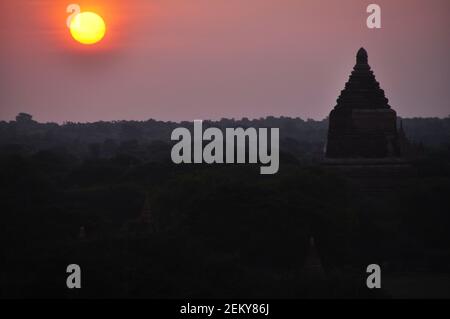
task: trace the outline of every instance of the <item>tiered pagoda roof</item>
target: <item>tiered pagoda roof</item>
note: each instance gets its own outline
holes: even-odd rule
[[[341,95],[339,96],[335,110],[364,109],[390,109],[389,101],[385,96],[385,92],[380,87],[368,62],[368,56],[367,51],[362,47],[357,54],[356,63],[348,81],[345,86],[345,89],[341,91]]]

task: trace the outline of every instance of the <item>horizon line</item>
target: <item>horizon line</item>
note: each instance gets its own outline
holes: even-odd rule
[[[242,117],[240,119],[232,117],[223,117],[219,119],[202,119],[194,118],[190,120],[165,120],[152,118],[142,119],[135,119],[105,120],[87,121],[83,122],[77,121],[75,122],[68,120],[61,122],[48,121],[44,122],[38,121],[33,119],[33,115],[25,112],[19,112],[15,118],[10,120],[6,120],[0,119],[0,123],[12,123],[17,122],[17,117],[21,114],[31,115],[31,121],[40,124],[56,124],[62,126],[72,124],[85,124],[108,123],[135,122],[142,123],[151,121],[169,123],[179,124],[188,122],[192,123],[196,120],[201,120],[205,122],[210,122],[233,121],[239,122],[246,121],[252,122],[253,121],[267,120],[268,118],[278,119],[301,120],[305,122],[311,121],[318,122],[328,121],[329,115],[321,119],[307,118],[303,118],[299,116],[296,117],[280,115],[279,116],[271,115],[256,118]],[[397,119],[403,120],[422,119],[435,119],[444,120],[450,118],[450,114],[446,117],[433,116],[419,117],[421,116],[407,117],[397,116]]]

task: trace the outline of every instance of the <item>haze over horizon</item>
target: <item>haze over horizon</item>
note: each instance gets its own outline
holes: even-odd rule
[[[61,0],[24,0],[0,3],[0,38],[4,44],[0,53],[0,120],[12,120],[20,112],[31,113],[38,122],[88,122],[118,120],[143,120],[150,119],[178,121],[185,120],[281,116],[322,119],[328,116],[354,65],[356,52],[362,46],[369,52],[369,62],[392,107],[402,117],[447,117],[450,113],[450,91],[448,85],[450,78],[450,19],[450,2],[446,0],[421,1],[417,0],[379,1],[349,0],[338,1],[316,0],[190,0],[131,0],[126,3],[118,0],[67,1]],[[106,40],[93,48],[81,48],[71,40],[65,25],[67,4],[77,2],[83,8],[93,8],[105,18],[108,28]],[[382,30],[369,30],[366,26],[366,6],[374,2],[382,7]]]

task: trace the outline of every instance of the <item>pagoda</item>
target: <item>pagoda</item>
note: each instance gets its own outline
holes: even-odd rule
[[[362,48],[357,52],[356,63],[348,81],[337,100],[337,104],[331,112],[329,118],[328,140],[326,150],[326,158],[331,159],[383,159],[400,157],[400,151],[397,128],[397,114],[390,106],[384,92],[380,87],[368,62],[368,55],[366,49]]]
[[[136,238],[143,237],[156,233],[159,229],[157,222],[150,204],[150,197],[148,193],[146,193],[142,209],[140,215],[136,218],[130,220],[124,224],[120,232],[120,236],[132,237]]]
[[[324,268],[323,268],[321,259],[316,247],[314,238],[312,237],[311,237],[309,242],[309,246],[308,250],[304,264],[304,270],[310,277],[319,278],[323,278],[325,273]]]

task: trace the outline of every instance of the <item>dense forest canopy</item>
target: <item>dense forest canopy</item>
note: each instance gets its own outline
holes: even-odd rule
[[[151,119],[144,121],[125,121],[82,123],[74,123],[68,122],[61,125],[54,123],[39,123],[33,120],[31,115],[22,113],[17,116],[15,121],[5,122],[0,122],[0,146],[3,151],[13,150],[14,151],[33,152],[55,148],[65,149],[77,157],[108,157],[118,152],[130,152],[139,157],[154,156],[156,160],[160,156],[165,156],[160,151],[166,148],[164,144],[170,144],[170,134],[177,127],[192,127],[192,122],[164,122]],[[322,156],[328,129],[328,120],[317,121],[308,119],[281,117],[267,117],[251,120],[244,118],[239,120],[231,119],[222,119],[218,121],[205,121],[204,127],[211,126],[221,128],[231,127],[280,128],[280,145],[282,150],[286,150],[300,158],[318,158]],[[450,117],[442,119],[436,118],[423,118],[399,119],[408,138],[412,143],[424,145],[430,147],[444,147],[450,145]]]
[[[57,297],[245,297],[365,297],[363,266],[372,263],[380,263],[388,273],[421,272],[427,274],[447,273],[450,268],[449,202],[450,182],[450,119],[403,119],[403,127],[412,142],[423,145],[423,155],[410,163],[415,173],[391,187],[381,183],[382,191],[367,191],[338,173],[327,170],[320,165],[327,134],[327,120],[320,121],[271,117],[255,120],[222,120],[204,124],[222,128],[237,126],[280,127],[280,172],[272,176],[260,176],[258,167],[250,165],[174,165],[170,159],[170,132],[178,126],[191,127],[192,123],[159,122],[154,120],[86,123],[44,124],[35,122],[30,115],[20,114],[16,121],[0,122],[0,191],[2,195],[2,209],[0,229],[2,276],[0,297],[46,296]],[[326,273],[326,280],[309,286],[309,275],[303,269],[311,235],[315,238]],[[65,285],[65,266],[78,262],[86,271],[86,286],[79,295],[68,294]],[[147,197],[149,201],[152,223],[158,230],[139,237],[140,217]]]

